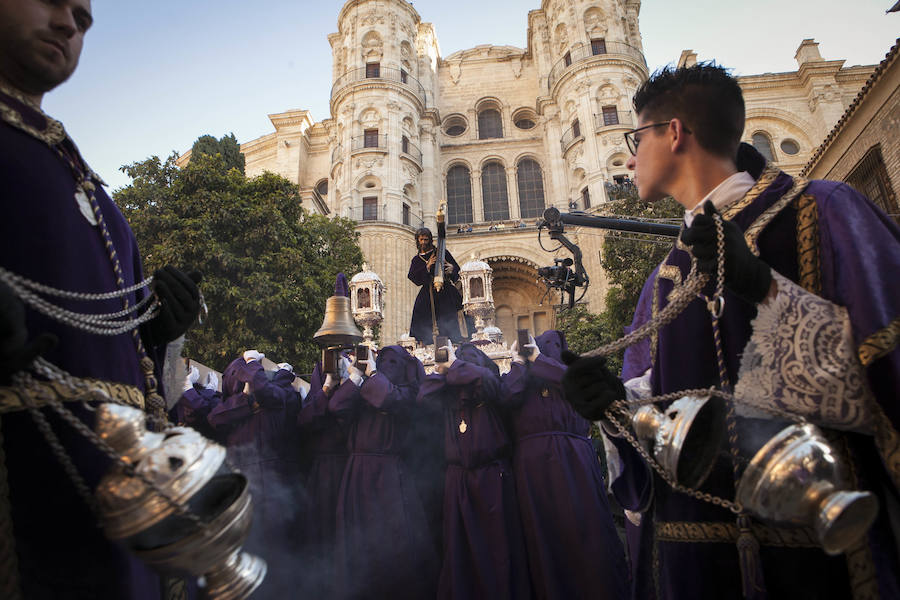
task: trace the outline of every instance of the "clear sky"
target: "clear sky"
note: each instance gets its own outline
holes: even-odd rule
[[[308,109],[317,121],[328,117],[332,56],[326,35],[335,31],[342,0],[156,0],[148,3],[131,0],[93,0],[94,27],[88,32],[80,65],[71,80],[44,97],[43,109],[63,122],[91,166],[115,189],[130,182],[118,167],[153,156],[186,151],[197,137],[206,133],[219,137],[232,131],[242,143],[274,131],[266,115],[292,109]],[[753,0],[742,2],[723,0],[643,0],[640,21],[646,58],[651,70],[677,60],[683,49],[693,49],[701,60],[716,60],[739,75],[797,70],[793,55],[803,38],[815,38],[824,59],[845,59],[845,66],[880,63],[900,33],[900,13],[884,14],[894,0]],[[481,44],[526,46],[527,12],[540,7],[540,0],[414,0],[422,21],[434,23],[443,56]]]

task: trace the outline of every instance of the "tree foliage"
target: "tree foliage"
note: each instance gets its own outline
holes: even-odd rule
[[[337,272],[357,273],[363,260],[354,223],[346,218],[331,219],[302,210],[297,185],[271,172],[249,179],[236,169],[226,169],[224,156],[203,153],[192,156],[191,163],[181,170],[175,164],[175,153],[163,162],[156,156],[121,168],[134,182],[115,192],[115,199],[134,230],[147,273],[167,264],[203,273],[202,291],[209,309],[208,320],[190,330],[184,354],[220,370],[245,349],[256,348],[277,362],[290,362],[299,372],[312,367],[318,353],[311,337],[321,324],[325,301],[332,293]]]
[[[608,277],[609,287],[605,299],[605,309],[599,314],[590,313],[583,305],[561,312],[557,319],[558,327],[566,332],[568,345],[575,351],[581,353],[619,338],[624,334],[624,327],[630,325],[643,285],[653,270],[665,257],[673,245],[671,240],[654,236],[610,231],[606,235],[602,250],[601,263]],[[679,219],[683,214],[683,209],[671,197],[655,203],[642,202],[633,186],[616,186],[611,195],[615,199],[603,206],[602,215],[646,219]],[[622,363],[622,352],[609,359],[610,367],[619,370]]]
[[[245,156],[240,152],[240,147],[234,134],[231,133],[218,140],[213,136],[209,135],[200,136],[194,143],[191,152],[191,160],[204,154],[210,156],[221,155],[224,161],[224,166],[226,170],[233,168],[237,169],[241,174],[245,174]]]

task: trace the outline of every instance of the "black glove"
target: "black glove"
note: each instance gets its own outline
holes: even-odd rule
[[[149,343],[154,346],[166,344],[182,336],[198,317],[200,309],[200,301],[198,284],[203,276],[195,271],[187,275],[170,264],[154,273],[153,289],[161,303],[159,315],[144,325]]]
[[[624,386],[620,379],[606,367],[606,359],[602,357],[582,357],[566,349],[562,354],[562,360],[568,367],[563,378],[563,385],[566,398],[577,412],[590,421],[606,420],[605,411],[615,401],[625,399],[626,395]]]
[[[768,294],[772,281],[770,267],[751,252],[739,227],[731,221],[723,220],[725,267],[725,286],[740,297],[749,302],[755,304],[763,300]],[[712,203],[707,201],[704,207],[704,214],[695,216],[691,226],[683,231],[681,238],[686,245],[691,246],[693,255],[697,258],[700,271],[712,275],[716,274],[717,264],[716,250],[717,246],[716,227],[712,217],[717,213]]]
[[[0,385],[10,385],[12,375],[28,367],[35,358],[51,349],[57,344],[58,340],[54,335],[47,333],[40,334],[29,342],[25,321],[25,310],[23,304],[10,288],[0,281]]]

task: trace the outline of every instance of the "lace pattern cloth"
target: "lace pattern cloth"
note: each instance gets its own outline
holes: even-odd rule
[[[813,294],[773,271],[778,290],[776,298],[767,304],[759,304],[757,317],[752,322],[752,335],[744,351],[735,390],[738,414],[754,417],[771,417],[754,407],[761,407],[799,415],[816,424],[831,428],[871,434],[873,430],[871,404],[874,400],[856,352],[847,310]]]

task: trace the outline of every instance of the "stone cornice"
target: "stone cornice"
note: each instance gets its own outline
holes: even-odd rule
[[[524,138],[514,138],[510,137],[498,138],[494,138],[483,140],[475,140],[454,144],[440,144],[441,151],[450,150],[448,151],[467,149],[469,148],[483,150],[487,147],[490,151],[492,144],[498,149],[513,146],[530,146],[537,142],[540,143],[543,139],[539,136],[531,136]]]
[[[373,79],[364,79],[350,83],[342,87],[335,93],[330,102],[332,118],[336,118],[338,110],[336,110],[343,98],[352,93],[371,90],[388,89],[400,92],[413,100],[419,116],[422,116],[425,111],[425,106],[417,94],[406,85],[401,83],[383,79]]]
[[[249,152],[259,152],[269,147],[274,147],[277,143],[277,133],[270,133],[253,140],[240,144],[241,152],[245,154]]]
[[[889,50],[884,59],[874,70],[864,86],[826,137],[803,168],[800,174],[804,176],[810,172],[825,153],[848,122],[852,118],[871,91],[879,82],[885,72],[896,65],[900,51],[900,38],[898,38],[893,47]]]
[[[342,36],[345,32],[340,30],[341,25],[351,8],[356,8],[364,4],[376,1],[374,0],[348,0],[344,5],[339,13],[337,21],[339,29],[339,32]],[[390,2],[405,9],[414,19],[414,24],[417,25],[421,22],[421,17],[413,7],[412,3],[405,0],[377,0],[382,4],[386,2]]]
[[[495,46],[486,44],[463,50],[458,51],[442,59],[444,63],[456,63],[460,64],[464,62],[469,63],[498,62],[505,61],[514,58],[525,58],[527,53],[525,49],[512,46]],[[492,52],[498,52],[493,55]]]
[[[308,110],[297,109],[280,113],[270,114],[268,116],[276,130],[293,127],[299,127],[303,128],[304,124],[307,127],[314,125]]]
[[[637,76],[641,79],[645,79],[649,76],[649,72],[646,67],[635,59],[625,54],[598,54],[577,62],[567,67],[555,82],[551,91],[551,96],[558,97],[561,89],[565,83],[576,78],[576,75],[593,68],[597,67],[626,65],[635,68]]]
[[[811,78],[816,77],[825,77],[834,78],[840,71],[845,61],[844,60],[828,61],[820,61],[808,62],[801,64],[797,72],[797,76],[802,85],[806,85]]]

